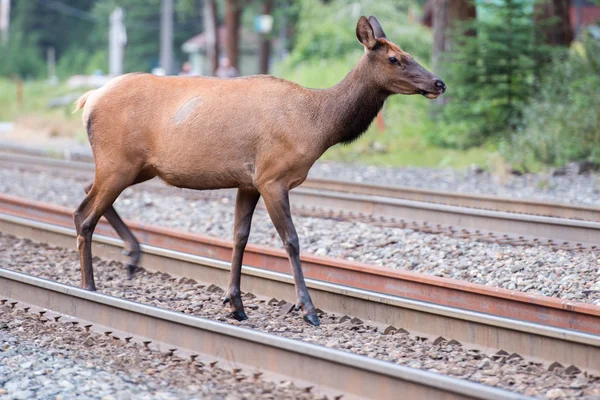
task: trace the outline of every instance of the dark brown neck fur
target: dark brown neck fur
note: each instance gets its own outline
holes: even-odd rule
[[[323,112],[319,114],[324,120],[322,124],[326,138],[326,146],[330,147],[339,143],[345,144],[350,143],[360,137],[368,128],[379,112],[390,93],[385,91],[374,82],[368,70],[367,60],[363,57],[352,71],[339,83],[335,86],[321,91],[322,100],[320,105]]]

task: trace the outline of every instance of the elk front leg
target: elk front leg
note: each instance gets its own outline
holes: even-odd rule
[[[289,258],[293,273],[297,295],[296,310],[302,308],[304,313],[303,317],[305,321],[313,325],[318,326],[320,322],[306,286],[302,270],[299,256],[300,250],[298,237],[292,220],[289,202],[288,190],[285,186],[277,184],[271,184],[261,191],[268,211],[272,221],[282,240],[284,246]]]
[[[239,321],[247,319],[241,298],[241,291],[240,287],[241,277],[241,271],[243,255],[248,239],[250,231],[252,218],[256,205],[260,197],[260,193],[254,190],[249,190],[240,188],[237,193],[234,223],[234,244],[230,277],[228,292],[224,300],[224,304],[229,302],[231,306],[231,316]]]

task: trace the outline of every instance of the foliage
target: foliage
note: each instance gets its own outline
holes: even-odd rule
[[[45,59],[47,49],[53,47],[56,51],[58,76],[62,78],[87,71],[102,70],[107,73],[108,68],[106,55],[108,47],[109,15],[118,5],[126,11],[125,22],[128,38],[128,44],[125,54],[125,71],[148,71],[158,64],[160,24],[161,0],[50,0],[22,1],[12,0],[10,40],[7,47],[0,47],[0,75],[6,76],[15,75],[32,78],[40,78],[46,75]],[[200,8],[201,2],[194,0],[176,0],[174,44],[175,58],[182,63],[185,57],[180,48],[184,41],[202,31]]]
[[[449,88],[449,103],[445,105],[441,114],[440,131],[428,139],[433,143],[439,145],[463,148],[480,144],[491,138],[496,139],[504,137],[515,129],[522,117],[522,110],[535,91],[536,85],[535,74],[539,69],[541,61],[548,51],[547,47],[536,42],[535,28],[532,23],[533,11],[531,0],[497,0],[478,4],[478,14],[486,16],[471,23],[460,26],[454,34],[459,36],[455,42],[459,44],[456,49],[444,55],[445,70],[444,78]],[[470,28],[477,33],[473,36],[464,36],[463,32]]]
[[[524,112],[524,123],[503,150],[504,154],[516,165],[525,170],[535,168],[535,164],[561,165],[573,160],[586,160],[600,163],[600,95],[600,27],[596,27],[596,36],[593,28],[585,34],[581,42],[576,44],[566,60],[562,57],[556,57],[549,72],[544,78],[538,93]]]
[[[415,23],[409,23],[408,12],[415,2],[408,0],[391,1],[369,0],[361,0],[350,2],[342,0],[332,0],[325,4],[318,0],[299,0],[297,6],[299,10],[299,19],[296,26],[296,40],[294,48],[288,61],[292,65],[297,65],[304,61],[342,57],[361,48],[356,39],[355,30],[357,21],[362,14],[375,15],[381,23],[388,37],[419,60],[428,60],[431,55],[431,34],[423,27]]]
[[[45,69],[45,64],[31,36],[27,36],[15,29],[11,29],[9,43],[4,47],[0,47],[0,59],[3,59],[0,63],[0,76],[19,76],[27,78],[41,75]]]
[[[0,75],[18,75],[22,77],[35,77],[44,76],[46,71],[45,63],[46,51],[50,46],[54,48],[59,59],[67,52],[72,44],[72,38],[85,38],[89,30],[89,21],[67,14],[75,9],[84,14],[88,12],[94,3],[87,0],[70,0],[67,11],[55,8],[53,3],[47,0],[31,1],[22,1],[12,0],[11,7],[11,28],[8,46],[0,49],[0,57],[3,61],[0,65]]]

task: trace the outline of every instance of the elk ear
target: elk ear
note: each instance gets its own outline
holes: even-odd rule
[[[362,16],[359,20],[356,29],[356,34],[359,41],[364,47],[370,50],[376,46],[377,42],[373,29],[366,17]]]
[[[371,26],[372,26],[375,38],[380,39],[387,39],[384,31],[376,17],[372,16],[371,16],[367,19]]]

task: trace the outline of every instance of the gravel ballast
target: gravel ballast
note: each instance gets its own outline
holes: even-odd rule
[[[297,312],[282,315],[280,306],[270,305],[265,301],[246,294],[244,298],[249,320],[240,322],[226,318],[229,310],[221,304],[223,293],[220,288],[205,287],[186,278],[176,279],[165,274],[140,271],[133,280],[127,280],[124,265],[115,261],[105,261],[95,258],[96,281],[100,292],[130,300],[226,322],[254,329],[405,365],[520,392],[528,395],[548,398],[600,396],[600,378],[581,373],[569,375],[562,367],[549,372],[546,366],[516,357],[497,356],[462,347],[459,343],[444,341],[434,345],[430,340],[422,340],[400,331],[392,335],[385,335],[380,328],[350,321],[340,322],[340,318],[326,314],[322,316],[322,327],[307,326]],[[3,267],[72,285],[78,285],[80,281],[77,252],[0,234],[0,248],[4,249],[0,257]]]
[[[544,246],[534,247],[491,244],[468,239],[459,239],[417,232],[408,229],[384,228],[358,222],[343,222],[326,219],[295,216],[294,219],[303,252],[361,262],[391,268],[423,273],[491,286],[600,305],[600,252],[556,251]],[[116,203],[116,208],[123,217],[149,224],[184,230],[228,239],[232,239],[234,202],[230,191],[221,191],[222,195],[208,199],[198,199],[198,192],[165,187],[160,191],[143,184],[138,187],[126,189]],[[0,171],[0,191],[4,193],[75,208],[83,198],[83,185],[91,179],[89,175],[75,173],[62,176],[41,172],[31,172],[3,167]],[[264,208],[258,207],[254,217],[249,242],[281,248],[281,242]]]
[[[504,173],[500,174],[492,174],[476,168],[461,169],[408,167],[399,168],[370,166],[335,162],[320,162],[315,164],[309,173],[309,177],[340,180],[361,183],[415,187],[464,193],[495,195],[504,197],[578,204],[600,205],[600,174],[587,172],[582,174],[577,173],[577,167],[565,168],[548,173],[517,175]]]
[[[11,309],[6,305],[0,308],[0,400],[35,399],[43,400],[90,399],[114,400],[119,399],[150,399],[165,400],[188,399],[240,400],[263,399],[313,399],[318,398],[288,381],[271,382],[255,376],[249,371],[237,372],[177,357],[167,355],[156,350],[146,349],[139,343],[120,340],[78,327],[73,327],[70,322],[55,322],[52,318],[43,324],[37,314],[27,313],[18,308]]]

